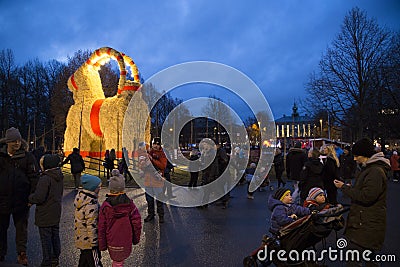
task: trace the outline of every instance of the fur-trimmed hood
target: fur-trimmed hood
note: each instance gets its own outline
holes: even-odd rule
[[[379,152],[375,154],[370,158],[366,161],[365,165],[368,165],[374,163],[378,163],[384,165],[386,165],[386,168],[390,169],[390,160],[386,158],[383,152]]]

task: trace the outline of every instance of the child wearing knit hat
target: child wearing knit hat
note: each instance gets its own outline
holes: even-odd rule
[[[277,233],[284,226],[295,221],[298,217],[302,217],[310,214],[310,209],[294,204],[293,205],[293,201],[290,190],[286,188],[278,188],[274,195],[270,195],[268,202],[268,207],[271,211],[271,217],[270,222],[271,220],[270,231],[273,233]]]
[[[102,266],[100,259],[102,258],[98,246],[98,239],[97,228],[99,208],[98,198],[98,194],[101,188],[102,181],[99,177],[87,174],[84,174],[81,179],[83,189],[78,192],[75,198],[74,204],[75,208],[75,218],[74,222],[75,232],[75,245],[80,251],[80,256],[79,263],[86,264],[85,266]]]
[[[332,205],[326,201],[326,195],[324,190],[318,187],[313,187],[315,188],[310,189],[307,199],[304,202],[303,206],[308,208],[312,211],[316,211],[320,212],[320,211],[328,209],[333,208],[336,206]],[[337,207],[342,208],[342,204],[337,204],[336,207]]]
[[[317,187],[313,187],[315,188],[311,188],[305,201],[304,202],[303,206],[308,208],[313,211],[314,210],[320,211],[324,209],[329,208],[330,205],[326,202],[326,197],[325,193],[322,188]]]
[[[110,194],[106,194],[106,199],[103,203],[100,209],[98,230],[99,236],[99,249],[102,251],[108,250],[110,257],[113,261],[112,266],[123,266],[125,258],[128,258],[132,250],[132,244],[138,244],[140,240],[141,229],[142,227],[140,214],[136,206],[130,198],[125,194],[125,180],[118,170],[113,169],[109,184]]]
[[[42,169],[42,172],[34,192],[29,195],[29,202],[32,204],[36,204],[35,217],[35,224],[39,229],[39,234],[42,246],[42,261],[41,266],[59,266],[59,257],[61,253],[61,247],[59,229],[59,225],[61,216],[63,189],[63,183],[64,177],[59,166],[60,162],[60,158],[58,155],[46,154],[40,158],[40,165]],[[47,240],[52,240],[52,242],[47,242]]]

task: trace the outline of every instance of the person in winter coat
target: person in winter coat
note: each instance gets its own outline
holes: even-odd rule
[[[28,233],[27,234],[29,213],[28,198],[30,193],[34,191],[38,178],[38,165],[33,155],[25,150],[28,148],[26,143],[22,138],[18,129],[12,127],[6,130],[5,138],[0,140],[0,262],[3,262],[7,253],[7,232],[10,222],[10,216],[12,215],[15,228],[16,240],[16,248],[18,256],[17,260],[19,264],[26,265],[28,264],[26,249]]]
[[[206,185],[212,182],[217,179],[219,174],[218,163],[218,158],[216,157],[217,149],[215,143],[210,138],[206,138],[201,141],[200,146],[201,155],[200,159],[202,167],[206,167],[202,171],[202,185]],[[210,195],[211,194],[210,190],[206,190],[203,195],[202,206],[199,206],[199,208],[207,208],[208,206]]]
[[[78,148],[73,148],[73,152],[63,161],[62,165],[66,164],[66,163],[70,162],[71,168],[71,172],[73,176],[74,179],[75,189],[81,188],[81,174],[85,169],[85,164]]]
[[[347,238],[351,244],[346,248],[362,250],[368,249],[374,252],[381,250],[384,242],[386,230],[386,208],[387,180],[387,174],[390,169],[390,165],[389,160],[385,158],[382,152],[376,153],[374,144],[369,138],[362,138],[353,145],[352,151],[354,158],[361,168],[361,170],[355,178],[355,185],[346,184],[339,180],[334,181],[336,187],[341,189],[344,195],[348,196],[351,200],[351,204],[344,233]]]
[[[167,162],[166,167],[164,170],[164,179],[170,183],[164,183],[163,194],[166,194],[166,196],[169,200],[170,199],[176,198],[175,194],[174,196],[172,191],[171,176],[171,172],[173,172],[174,168],[175,167],[171,161],[167,158]],[[167,153],[167,151],[171,151],[169,146],[169,150],[163,149],[164,153]],[[169,158],[172,159],[172,155],[169,155]],[[164,147],[165,149],[165,146]]]
[[[322,177],[323,167],[324,167],[319,158],[320,154],[317,149],[310,149],[308,153],[308,161],[304,165],[302,170],[300,174],[300,181],[299,185],[300,195],[300,203],[303,203],[306,199],[311,188],[315,187],[324,188]]]
[[[80,250],[79,267],[102,267],[101,256],[98,245],[98,215],[99,211],[98,194],[101,188],[102,181],[96,176],[85,174],[81,177],[83,190],[78,191],[74,201],[75,210],[74,214],[75,240],[75,246]]]
[[[337,189],[334,184],[334,180],[339,178],[339,170],[340,164],[339,160],[336,155],[335,148],[331,145],[327,145],[322,147],[322,154],[326,156],[324,164],[322,176],[323,182],[323,187],[327,193],[328,202],[334,205],[338,204],[337,199]]]
[[[199,174],[200,167],[198,151],[197,149],[193,149],[190,153],[190,158],[189,156],[190,163],[189,161],[190,180],[188,186],[190,188],[198,187],[197,186],[197,185]]]
[[[356,167],[356,163],[355,163],[353,155],[352,155],[350,146],[346,146],[343,151],[343,154],[339,157],[340,161],[340,176],[342,180],[346,182],[350,182],[353,178],[355,173]]]
[[[398,182],[400,178],[400,164],[399,162],[400,158],[397,151],[395,150],[392,155],[390,159],[391,169],[393,173],[393,180],[394,182]]]
[[[230,197],[230,191],[224,189],[226,188],[230,188],[231,182],[230,184],[230,179],[225,179],[229,177],[230,177],[229,172],[225,172],[228,166],[229,162],[229,158],[227,153],[224,147],[216,140],[214,140],[217,149],[216,156],[218,163],[218,177],[222,177],[224,174],[225,180],[226,181],[224,185],[225,186],[219,186],[217,187],[218,193],[216,194],[221,195],[222,195],[221,199],[216,200],[221,202],[222,204],[222,208],[225,209],[229,206],[228,205]]]
[[[304,165],[307,160],[307,156],[305,152],[301,147],[301,143],[298,141],[296,141],[294,148],[290,148],[286,158],[286,171],[288,179],[294,180],[297,184],[300,179],[300,174],[302,169]]]
[[[104,161],[103,165],[106,169],[107,177],[107,181],[109,181],[111,172],[114,168],[114,161],[116,160],[116,156],[115,149],[111,149],[111,151],[107,149],[105,152]]]
[[[59,231],[59,225],[61,216],[63,188],[63,181],[64,177],[59,167],[60,159],[58,155],[45,154],[40,160],[40,165],[42,169],[42,172],[34,193],[29,196],[29,202],[32,204],[36,204],[35,219],[35,223],[38,227],[42,246],[42,260],[41,267],[52,267],[59,266],[59,258],[61,251],[61,247]]]
[[[160,200],[161,196],[163,192],[164,183],[164,179],[163,175],[167,164],[167,159],[161,146],[161,138],[155,137],[153,141],[152,148],[149,152],[147,156],[148,158],[142,163],[147,165],[149,160],[153,167],[149,166],[142,168],[144,175],[144,183],[146,194],[145,192],[146,201],[148,205],[147,209],[148,213],[147,217],[143,220],[146,222],[149,222],[153,220],[155,216],[155,203],[157,207],[157,212],[159,219],[159,223],[164,223],[164,204]]]
[[[268,207],[271,212],[270,227],[270,232],[276,234],[278,233],[280,229],[286,225],[295,221],[298,217],[302,217],[310,214],[310,209],[294,204],[293,205],[293,201],[290,190],[285,188],[278,188],[274,195],[270,195],[268,201]]]
[[[122,176],[116,168],[112,172],[112,177],[110,178],[109,187],[110,193],[106,195],[106,199],[100,208],[99,216],[98,233],[99,247],[100,251],[104,251],[108,249],[110,257],[113,261],[112,266],[115,267],[124,266],[124,260],[128,258],[132,251],[132,244],[135,245],[139,243],[142,226],[140,214],[136,206],[130,198],[124,193],[125,187],[125,183],[123,175]]]
[[[245,178],[247,182],[247,198],[250,199],[254,199],[254,192],[250,192],[249,189],[251,181],[252,180],[255,173],[256,167],[257,167],[256,163],[252,162],[253,163],[250,163],[249,167],[245,169]]]
[[[278,182],[278,188],[282,185],[284,188],[286,183],[282,180],[282,175],[285,168],[284,167],[284,159],[281,151],[278,147],[275,151],[275,155],[273,161],[274,168],[276,176],[276,178]]]

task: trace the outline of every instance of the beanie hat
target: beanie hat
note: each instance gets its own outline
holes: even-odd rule
[[[46,170],[58,167],[60,162],[60,157],[58,155],[46,154],[42,157],[43,159],[43,166],[42,164],[43,170]]]
[[[146,143],[145,142],[141,142],[137,145],[140,147],[145,147],[146,145]]]
[[[6,130],[5,138],[5,141],[6,143],[15,141],[20,140],[22,140],[22,137],[18,129],[12,127]]]
[[[99,177],[93,175],[85,174],[81,176],[82,186],[82,187],[87,190],[94,192],[101,184],[102,183]]]
[[[155,137],[153,140],[153,144],[161,145],[161,138],[159,137]]]
[[[125,180],[123,176],[120,173],[118,169],[114,169],[113,171],[112,169],[112,177],[110,178],[109,185],[109,190],[112,192],[123,192],[125,189]]]
[[[393,155],[398,155],[397,151],[393,151]]]
[[[325,193],[322,189],[318,187],[313,187],[315,188],[311,188],[308,195],[307,200],[315,200],[318,195],[323,194],[325,195]]]
[[[354,144],[352,150],[352,154],[356,156],[363,156],[369,158],[376,153],[374,144],[373,143],[371,139],[367,138],[362,138]]]
[[[274,198],[278,200],[282,201],[285,196],[289,193],[290,193],[290,190],[286,188],[278,188],[273,197]]]
[[[348,145],[347,144],[344,148],[345,150],[350,151],[351,151],[351,147]]]

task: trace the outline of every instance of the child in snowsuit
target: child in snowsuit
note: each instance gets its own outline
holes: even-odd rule
[[[96,176],[85,174],[81,178],[83,189],[78,192],[75,198],[74,204],[75,208],[75,219],[74,223],[75,229],[75,246],[80,250],[79,267],[102,267],[101,256],[98,246],[98,228],[97,230],[99,206],[98,199],[98,194],[101,188],[101,180]]]
[[[272,211],[270,222],[270,233],[277,234],[282,227],[294,221],[299,217],[302,217],[310,214],[310,209],[294,204],[293,205],[293,201],[290,190],[286,188],[278,188],[274,195],[270,195],[268,202],[268,208]]]
[[[110,257],[113,261],[112,266],[117,267],[124,265],[124,260],[129,257],[132,251],[132,244],[137,245],[140,240],[141,229],[142,227],[140,214],[137,208],[131,199],[124,193],[125,187],[125,183],[124,178],[117,169],[113,169],[109,184],[110,194],[106,195],[106,199],[103,203],[100,209],[98,230],[99,232],[99,245],[100,251],[104,251],[108,249]]]

